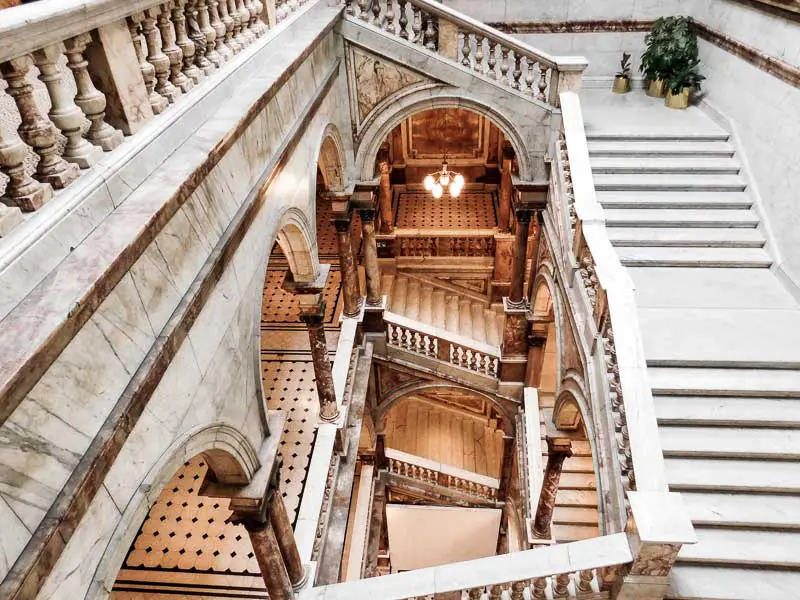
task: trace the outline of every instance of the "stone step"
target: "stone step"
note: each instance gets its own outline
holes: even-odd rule
[[[597,525],[566,525],[552,524],[551,531],[553,538],[559,543],[564,543],[582,540],[596,537],[600,534]]]
[[[800,428],[800,400],[788,398],[757,398],[698,396],[654,396],[654,404],[659,425],[701,425],[721,427],[749,427]]]
[[[387,300],[390,306],[391,304],[391,297],[395,279],[394,275],[382,273],[381,276],[381,294],[387,297]]]
[[[563,473],[594,473],[594,468],[593,459],[590,457],[585,457],[573,456],[565,459],[562,470]],[[542,464],[546,465],[547,455],[542,455]]]
[[[404,315],[410,319],[419,320],[420,298],[420,294],[421,286],[419,282],[414,280],[412,280],[408,283]]]
[[[446,325],[445,329],[452,332],[455,332],[459,331],[459,313],[460,315],[459,301],[458,297],[454,295],[446,295]]]
[[[771,567],[800,568],[800,533],[790,532],[755,531],[702,528],[694,528],[698,538],[698,543],[683,546],[678,555],[678,562]]]
[[[649,367],[647,372],[653,395],[686,395],[756,397],[785,397],[800,398],[800,371],[792,370],[689,368]]]
[[[440,328],[446,328],[446,314],[447,308],[445,291],[436,289],[433,293],[433,298],[432,302],[433,306],[433,325]]]
[[[498,335],[498,331],[496,325],[496,313],[490,309],[484,309],[483,311],[486,334],[487,343],[493,346],[498,346],[501,344],[501,340]]]
[[[556,505],[562,507],[570,507],[597,508],[597,492],[593,490],[568,490],[558,489],[556,496]]]
[[[730,157],[735,154],[735,147],[726,141],[664,140],[619,141],[609,140],[589,142],[588,147],[591,157],[600,156],[711,156]]]
[[[638,247],[723,247],[760,248],[764,246],[765,240],[761,232],[754,228],[703,228],[695,227],[683,228],[619,227],[608,227],[607,232],[613,246]]]
[[[471,301],[466,299],[459,299],[459,325],[456,331],[461,336],[469,338],[473,338],[473,327],[472,318]]]
[[[658,429],[664,457],[734,458],[739,459],[795,460],[800,460],[800,430],[795,429],[716,427],[697,427],[663,426]]]
[[[657,141],[695,142],[698,141],[722,141],[727,142],[731,136],[728,133],[721,130],[718,132],[709,132],[711,131],[698,132],[689,130],[679,132],[653,131],[633,132],[601,131],[587,132],[586,137],[587,141],[592,142],[598,140],[632,143]]]
[[[800,572],[780,569],[752,568],[738,568],[696,565],[683,563],[678,563],[673,568],[670,575],[670,588],[665,600],[773,600],[793,598],[800,586]]]
[[[591,166],[593,174],[739,174],[741,167],[736,160],[729,158],[701,157],[694,156],[686,157],[664,157],[642,156],[631,156],[591,157]]]
[[[739,175],[716,175],[658,174],[641,175],[623,174],[597,174],[593,176],[596,191],[626,191],[631,190],[640,191],[705,191],[722,192],[729,191],[740,192],[746,190],[746,183]]]
[[[617,247],[617,254],[623,266],[636,267],[681,267],[714,268],[736,267],[741,268],[767,268],[771,266],[773,260],[763,248],[716,248],[712,247],[696,248],[667,247],[663,248],[647,247],[623,247]]]
[[[721,192],[708,192],[640,191],[636,192],[624,191],[607,191],[605,192],[597,192],[597,200],[606,208],[689,209],[749,209],[753,203],[750,193],[733,191]]]
[[[433,323],[433,287],[429,285],[421,285],[420,288],[419,313],[418,320],[424,323],[432,325]]]
[[[406,298],[408,283],[408,279],[402,276],[397,276],[394,285],[390,307],[391,312],[402,315],[405,314]]]
[[[733,492],[768,493],[786,493],[796,494],[800,493],[800,466],[797,462],[781,461],[713,459],[665,458],[667,482],[673,491]]]
[[[487,343],[485,321],[484,323],[483,305],[479,303],[472,303],[471,307],[472,319],[472,338],[483,343]]]
[[[590,508],[565,507],[557,506],[554,509],[552,522],[555,524],[570,525],[591,525],[596,526],[598,523],[598,513],[596,509]]]
[[[606,209],[605,214],[607,227],[625,227],[664,228],[677,227],[684,228],[688,227],[707,228],[754,228],[758,226],[759,220],[757,215],[749,210],[699,210],[691,209],[681,210],[659,209]]]
[[[757,494],[733,494],[682,492],[681,497],[691,519],[695,525],[705,526],[759,529],[800,530],[800,496]]]
[[[595,478],[593,473],[576,473],[562,472],[562,473],[559,483],[559,489],[572,489],[576,490],[591,489],[595,489]]]

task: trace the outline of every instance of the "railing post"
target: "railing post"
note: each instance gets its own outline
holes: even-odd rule
[[[533,535],[538,539],[548,543],[552,542],[551,523],[564,460],[572,455],[571,442],[567,437],[555,437],[547,435],[548,458],[532,530]]]

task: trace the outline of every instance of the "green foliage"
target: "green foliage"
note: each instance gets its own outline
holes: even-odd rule
[[[622,58],[620,62],[621,70],[615,75],[618,77],[630,78],[630,62],[631,54],[629,53],[623,52]]]
[[[682,88],[684,84],[697,85],[704,77],[698,73],[699,60],[697,39],[690,20],[686,17],[663,17],[656,20],[645,38],[646,49],[641,58],[640,69],[648,80],[661,79],[667,80],[671,88]]]

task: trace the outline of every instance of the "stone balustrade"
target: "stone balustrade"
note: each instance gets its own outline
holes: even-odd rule
[[[495,347],[459,336],[440,328],[409,319],[400,315],[387,311],[384,314],[387,344],[426,357],[440,360],[472,372],[490,377],[497,377],[499,365],[500,349]]]
[[[157,116],[166,111],[267,31],[267,6],[260,0],[138,0],[126,3],[109,0],[90,0],[65,9],[63,4],[43,3],[23,6],[4,11],[0,31],[0,73],[5,83],[5,95],[0,96],[0,236],[22,221],[22,212],[35,212],[102,159]],[[290,0],[280,5],[277,17],[282,18],[296,8],[300,0]]]
[[[424,256],[463,257],[493,257],[495,253],[495,229],[460,230],[424,229],[395,229],[392,239],[387,240],[387,236],[383,236],[383,242],[394,242],[389,254],[399,257]]]
[[[497,501],[500,484],[500,480],[456,468],[451,466],[397,450],[386,448],[384,453],[388,464],[388,471],[393,474],[426,484],[439,486],[491,501]]]
[[[392,35],[447,57],[467,69],[545,105],[557,107],[561,90],[574,89],[586,64],[585,59],[577,57],[553,57],[432,0],[346,0],[346,15],[381,29]]]

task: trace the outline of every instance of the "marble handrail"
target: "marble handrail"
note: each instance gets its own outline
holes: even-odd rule
[[[299,592],[298,600],[405,600],[464,592],[470,593],[470,598],[480,598],[486,590],[511,589],[511,598],[601,598],[606,597],[623,566],[631,562],[632,558],[626,534],[621,533],[579,541],[495,556],[356,581],[309,588]],[[493,598],[502,597],[489,594]]]
[[[624,487],[638,491],[667,491],[665,465],[660,442],[652,393],[647,377],[647,370],[632,281],[611,245],[606,228],[604,212],[596,197],[579,98],[574,92],[561,93],[563,126],[573,193],[576,222],[572,249],[586,292],[588,320],[594,323],[602,342],[597,348],[602,349],[609,386],[609,404],[615,418],[622,472],[628,471]]]
[[[384,452],[387,459],[395,459],[402,462],[468,481],[476,483],[494,489],[499,489],[501,483],[498,479],[454,467],[450,465],[414,455],[398,450],[386,448]]]

